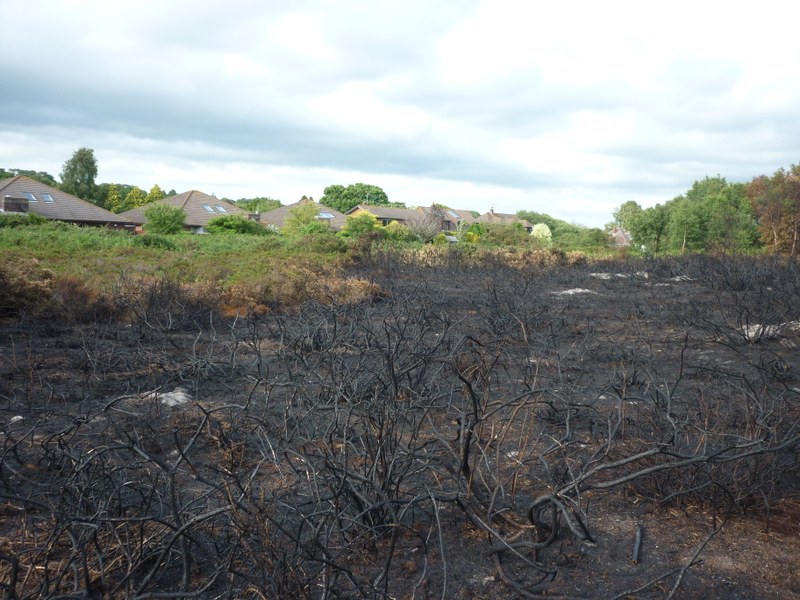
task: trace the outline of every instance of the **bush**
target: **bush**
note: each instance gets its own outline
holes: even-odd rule
[[[482,240],[489,245],[504,246],[518,246],[525,247],[530,246],[531,240],[525,229],[514,224],[510,225],[502,224],[493,224],[488,226],[486,235],[482,236]]]
[[[255,221],[246,218],[240,215],[226,215],[211,219],[205,227],[205,229],[208,233],[215,234],[239,234],[266,235],[272,232]]]
[[[131,244],[135,247],[159,249],[171,251],[176,250],[176,245],[170,240],[164,236],[153,233],[147,233],[147,234],[134,237]]]
[[[48,269],[42,269],[37,261],[33,260],[20,265],[16,265],[13,270],[0,264],[0,318],[16,316],[26,312],[38,313],[51,302],[51,289],[54,273]]]
[[[174,207],[164,204],[156,204],[144,210],[144,214],[147,219],[147,223],[143,226],[148,233],[166,234],[166,235],[179,233],[183,230],[186,217],[185,211],[179,207]]]
[[[47,223],[47,219],[35,213],[4,213],[0,215],[0,229],[5,228],[11,228],[33,226],[41,225]]]
[[[379,231],[383,232],[383,228],[375,216],[366,212],[348,216],[344,227],[340,234],[347,237],[359,237]]]
[[[401,242],[407,242],[414,241],[416,237],[408,227],[396,221],[393,221],[384,228],[385,238],[390,241]]]
[[[345,240],[331,232],[327,225],[322,224],[326,231],[305,234],[294,241],[294,246],[299,250],[307,252],[315,252],[324,254],[333,253],[344,253],[347,249],[347,244]]]

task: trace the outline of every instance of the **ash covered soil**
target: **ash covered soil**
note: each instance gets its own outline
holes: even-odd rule
[[[544,269],[451,265],[421,268],[389,261],[358,270],[383,290],[368,301],[312,303],[232,318],[182,302],[179,295],[152,299],[125,320],[83,323],[20,318],[0,323],[0,585],[7,598],[105,597],[290,598],[800,598],[800,272],[796,264],[767,259],[695,257],[591,264]]]

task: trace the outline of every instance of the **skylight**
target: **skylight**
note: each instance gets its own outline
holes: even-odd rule
[[[323,219],[333,219],[334,217],[332,213],[326,212],[321,212],[318,214],[318,218]]]
[[[34,194],[30,192],[23,192],[23,196],[29,200],[29,202],[38,202],[38,201]]]
[[[451,217],[457,220],[460,218],[458,214],[451,210],[448,211],[448,213]]]
[[[207,204],[203,204],[205,205],[202,205],[204,209],[205,210],[210,213],[214,213],[215,212],[213,207]]]
[[[41,195],[43,200],[48,203],[54,203],[54,199],[51,194],[47,193],[42,193]]]
[[[220,205],[216,205],[216,208],[218,212],[223,213],[227,213],[227,212],[226,208]]]

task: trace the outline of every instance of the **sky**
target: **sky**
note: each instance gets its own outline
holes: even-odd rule
[[[787,1],[731,2],[674,0],[670,2],[494,0],[232,0],[209,2],[201,0],[0,0],[0,167],[46,171],[58,178],[64,162],[80,147],[93,148],[99,169],[97,180],[182,192],[192,189],[232,199],[268,196],[289,204],[306,195],[319,199],[327,185],[364,182],[382,187],[391,200],[421,207],[436,202],[453,208],[501,212],[534,211],[590,227],[603,227],[620,204],[633,199],[644,207],[671,200],[705,177],[721,175],[731,182],[745,181],[800,161],[800,36],[796,33],[800,4]]]

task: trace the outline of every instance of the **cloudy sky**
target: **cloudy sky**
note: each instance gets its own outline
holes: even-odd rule
[[[381,186],[392,199],[412,206],[440,202],[455,208],[509,212],[533,210],[589,226],[603,226],[619,204],[632,199],[647,207],[673,198],[707,175],[740,182],[800,162],[800,5],[788,1],[726,2],[699,0],[666,2],[494,0],[234,0],[207,2],[200,0],[1,0],[0,11],[0,167],[45,170],[57,177],[65,160],[79,147],[93,147],[99,164],[98,180],[183,191],[194,189],[229,198],[269,196],[290,204],[306,194],[319,199],[326,185],[364,182]]]

